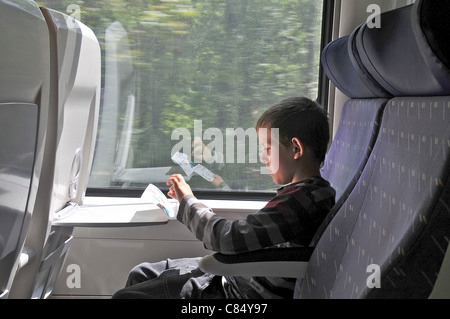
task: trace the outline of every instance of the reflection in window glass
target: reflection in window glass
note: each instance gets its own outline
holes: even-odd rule
[[[102,97],[97,145],[89,187],[145,187],[149,182],[163,188],[171,173],[183,173],[193,189],[272,190],[277,187],[269,176],[261,174],[261,164],[252,134],[257,119],[266,108],[288,96],[303,95],[313,99],[317,97],[322,3],[316,0],[125,0],[93,0],[77,1],[47,0],[39,4],[77,17],[94,31],[101,45],[103,58]],[[194,173],[187,175],[183,168],[172,160],[175,151],[180,151],[193,165]],[[217,175],[213,182],[196,165]],[[193,155],[196,143],[207,148]]]

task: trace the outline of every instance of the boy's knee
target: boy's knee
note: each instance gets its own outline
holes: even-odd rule
[[[161,272],[165,270],[166,266],[166,262],[162,262],[152,263],[144,262],[136,266],[130,271],[126,285],[126,287],[130,286],[158,277]]]
[[[118,291],[113,294],[112,299],[126,299],[125,296],[126,296],[126,292],[124,295],[124,289],[122,289]]]

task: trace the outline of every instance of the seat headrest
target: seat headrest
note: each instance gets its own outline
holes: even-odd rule
[[[419,0],[414,4],[381,14],[381,28],[372,28],[366,23],[362,24],[353,34],[354,48],[357,56],[368,76],[375,81],[388,92],[395,96],[419,96],[446,95],[450,94],[450,82],[449,59],[450,45],[447,39],[450,29],[450,24],[447,20],[450,13],[450,7],[446,0]]]
[[[321,58],[321,62],[328,77],[338,89],[350,98],[366,98],[383,97],[386,95],[378,85],[373,82],[365,81],[361,77],[361,71],[357,71],[351,60],[349,54],[349,36],[344,36],[346,37],[339,38],[329,43],[323,50]]]

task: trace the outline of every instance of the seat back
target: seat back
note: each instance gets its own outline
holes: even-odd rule
[[[47,25],[39,9],[33,1],[21,1],[16,4],[12,1],[1,1],[0,6],[0,48],[1,53],[0,66],[0,226],[0,298],[7,298],[19,264],[20,256],[32,215],[39,204],[37,198],[39,190],[38,185],[45,182],[45,162],[49,159],[45,151],[49,146],[47,136],[52,133],[48,125],[49,99],[49,38]]]
[[[336,204],[326,220],[330,220],[353,189],[368,159],[374,145],[379,129],[379,123],[389,95],[376,95],[384,91],[375,84],[368,85],[361,80],[358,69],[351,62],[349,55],[349,35],[333,41],[326,46],[322,54],[321,62],[328,77],[337,88],[350,98],[343,106],[339,125],[328,152],[321,170],[321,176],[328,180],[336,191]],[[319,230],[316,237],[322,232]]]
[[[426,50],[405,51],[404,48],[415,47],[415,43],[402,43],[410,41],[419,42],[418,36],[430,38],[430,27],[423,31],[429,20],[433,21],[444,12],[446,17],[450,12],[450,6],[443,1],[420,0],[408,7],[383,14],[382,19],[383,23],[380,29],[360,26],[353,35],[359,41],[358,52],[365,69],[370,72],[368,78],[375,79],[388,91],[401,96],[392,98],[388,103],[383,114],[380,131],[369,159],[354,189],[326,228],[313,253],[304,279],[297,282],[295,296],[301,298],[427,298],[431,293],[442,263],[450,236],[450,216],[449,212],[450,190],[449,184],[450,170],[450,90],[445,88],[450,81],[450,73],[434,50],[428,50],[428,55],[423,54]],[[425,69],[423,76],[412,77],[412,71],[402,68]],[[414,37],[406,36],[415,29]],[[403,68],[394,67],[398,63]]]
[[[378,134],[382,111],[383,111],[387,101],[386,99],[350,99],[344,104],[339,125],[335,136],[328,152],[323,166],[321,170],[322,177],[329,181],[336,191],[336,203],[343,202],[355,185],[369,157]]]
[[[50,65],[47,72],[51,74],[50,97],[50,120],[54,127],[52,138],[53,148],[48,160],[46,173],[50,183],[41,187],[51,194],[46,198],[47,206],[34,212],[25,246],[32,248],[36,258],[18,273],[11,289],[10,298],[44,298],[50,295],[71,244],[73,228],[53,227],[51,222],[57,218],[62,209],[70,205],[82,205],[93,158],[97,128],[100,96],[101,62],[101,54],[98,42],[93,32],[80,22],[64,14],[49,9],[41,8],[42,13],[48,26],[50,42]]]
[[[54,193],[52,213],[57,213],[69,203],[82,204],[86,190],[93,159],[98,122],[101,80],[101,53],[99,44],[93,31],[80,22],[65,14],[49,9],[43,8],[41,9],[49,24],[51,39],[53,46],[51,57],[53,72],[56,77],[57,83],[52,83],[52,94],[58,107],[57,127],[58,125],[57,146],[55,164]]]

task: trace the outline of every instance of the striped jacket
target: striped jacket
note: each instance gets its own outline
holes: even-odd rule
[[[204,243],[207,249],[225,254],[234,254],[252,251],[275,246],[309,246],[311,240],[323,220],[335,203],[335,191],[326,180],[320,177],[313,177],[304,181],[288,185],[279,189],[276,196],[263,208],[255,213],[249,214],[245,220],[238,220],[230,221],[218,216],[209,208],[192,195],[184,197],[180,204],[177,219],[187,226],[190,231],[200,240]],[[263,297],[292,296],[293,282],[280,282],[281,278],[277,280],[271,277],[270,282],[263,283],[264,289],[269,289],[268,295],[262,294],[254,295],[247,293],[239,293],[242,297],[259,298]],[[243,279],[231,278],[227,280],[233,287],[235,282],[239,282]],[[260,286],[256,278],[244,280]],[[283,286],[282,292],[277,292],[277,286]],[[262,287],[253,287],[258,290]]]

